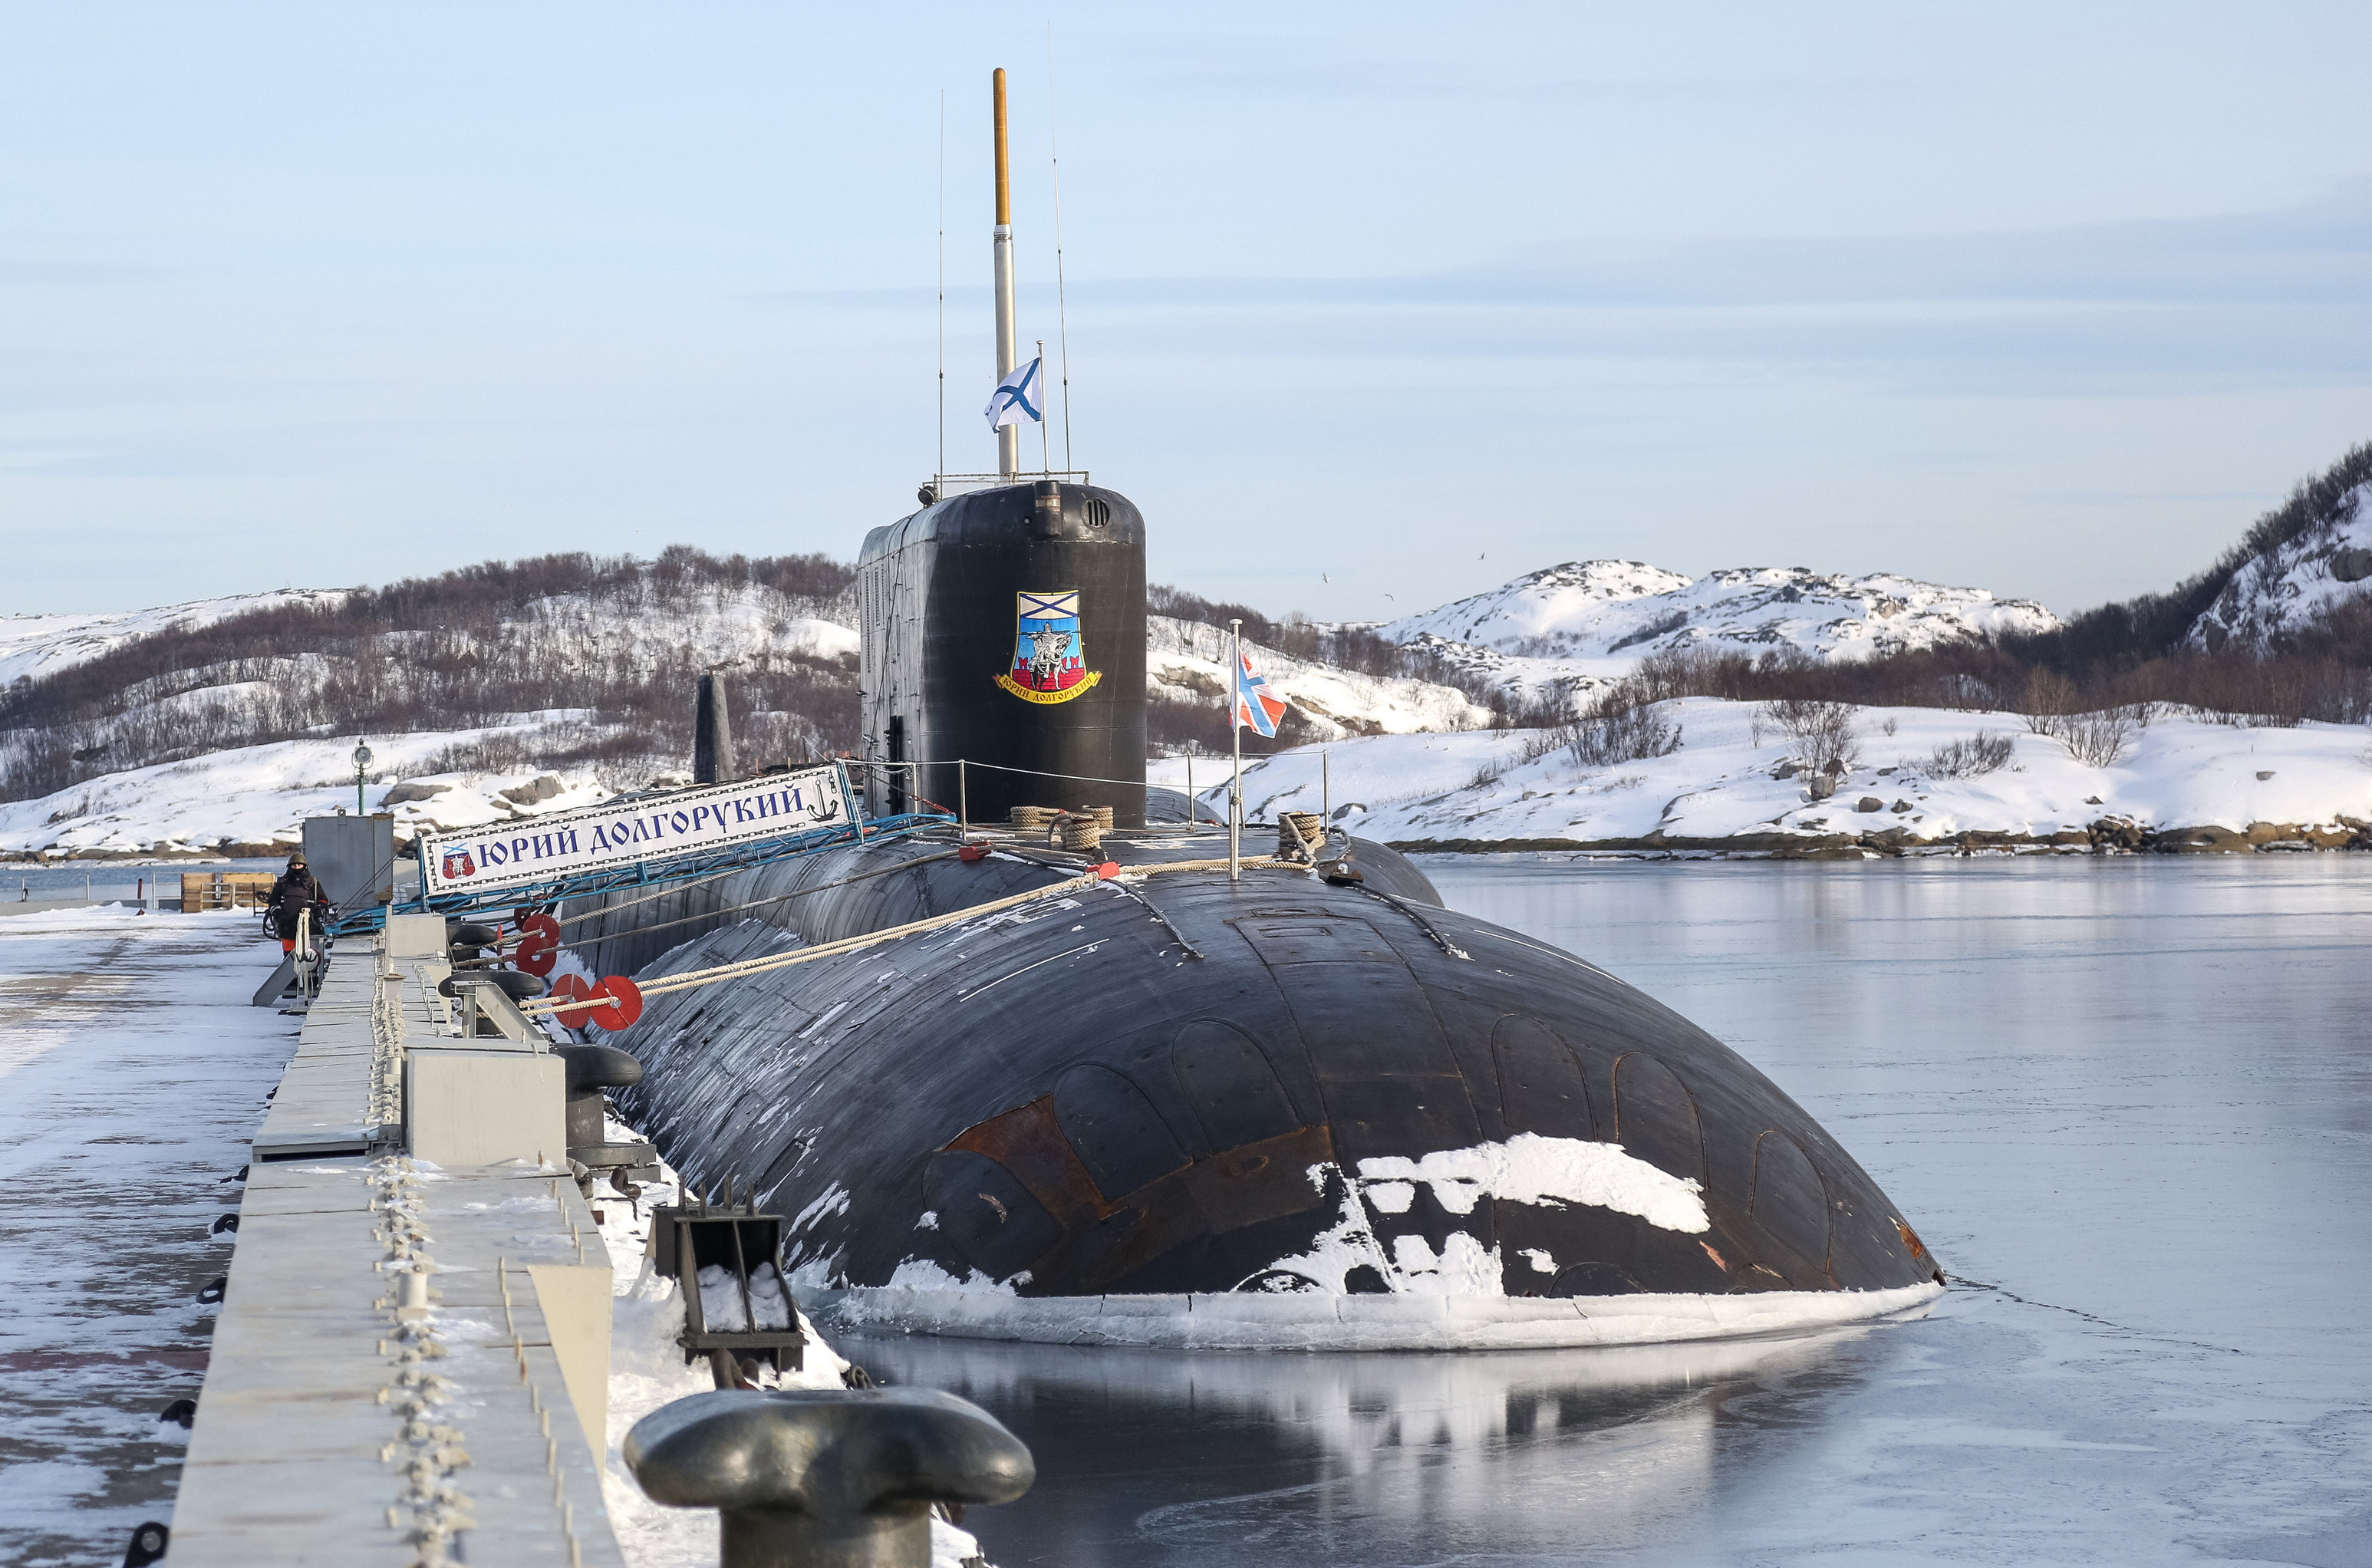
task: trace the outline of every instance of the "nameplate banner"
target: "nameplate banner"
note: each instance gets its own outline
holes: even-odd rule
[[[849,824],[855,819],[844,772],[837,763],[820,767],[489,824],[482,828],[420,836],[424,889],[427,898],[526,886]]]

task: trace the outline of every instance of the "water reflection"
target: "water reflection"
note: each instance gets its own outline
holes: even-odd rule
[[[1726,1405],[1739,1394],[1810,1382],[1823,1391],[1855,1382],[1869,1341],[1891,1327],[1865,1325],[1809,1337],[1721,1343],[1476,1354],[1218,1354],[884,1337],[854,1339],[843,1348],[887,1381],[949,1388],[994,1411],[1032,1446],[1041,1477],[1030,1496],[972,1521],[999,1563],[1190,1565],[1297,1561],[1395,1566],[1479,1555],[1525,1562],[1592,1562],[1689,1535],[1714,1483],[1715,1436]]]

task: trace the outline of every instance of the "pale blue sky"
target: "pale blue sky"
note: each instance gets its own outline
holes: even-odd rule
[[[2195,570],[2291,485],[2372,430],[2372,6],[1092,6],[1053,8],[1077,458],[1145,509],[1157,578],[1322,617],[1376,617],[1439,601],[1567,558],[1634,556],[1692,573],[1742,563],[1897,571],[2079,607]],[[179,4],[0,5],[0,512],[13,555],[0,611],[125,608],[261,587],[350,583],[559,548],[854,552],[865,528],[901,514],[934,463],[935,264],[940,92],[947,94],[950,466],[989,466],[987,72],[1012,73],[1024,338],[1054,338],[1044,6]]]

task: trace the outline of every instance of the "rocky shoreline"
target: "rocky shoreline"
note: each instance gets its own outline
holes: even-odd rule
[[[1389,847],[1406,854],[1486,854],[1517,852],[1553,852],[1615,855],[1817,860],[2033,853],[2080,854],[2240,854],[2372,850],[2372,821],[2343,817],[2329,824],[2253,822],[2239,830],[2211,824],[2161,828],[2110,816],[2080,828],[2042,834],[1973,830],[1931,839],[1901,828],[1861,833],[1749,833],[1705,839],[1653,832],[1643,837],[1596,839],[1399,839],[1388,841]]]

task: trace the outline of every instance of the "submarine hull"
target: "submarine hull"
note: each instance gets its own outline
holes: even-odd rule
[[[1538,940],[1440,908],[1420,872],[1380,846],[1359,844],[1362,887],[1281,869],[1165,873],[1122,881],[869,949],[655,999],[621,1042],[646,1064],[627,1109],[696,1186],[733,1180],[792,1220],[785,1257],[807,1288],[900,1294],[909,1317],[960,1328],[948,1303],[994,1303],[991,1330],[1069,1337],[1071,1318],[1028,1306],[1092,1298],[1258,1298],[1263,1321],[1363,1295],[1634,1308],[1647,1298],[1822,1297],[1813,1315],[1854,1316],[1840,1293],[1864,1293],[1872,1311],[1934,1294],[1941,1271],[1882,1191],[1812,1118],[1733,1051],[1630,986]],[[623,915],[608,956],[651,959],[658,937],[692,935],[650,972],[709,967],[969,907],[1078,870],[1025,854],[962,863],[944,846],[904,841],[842,851],[681,896],[718,910],[785,892],[762,918],[648,929],[647,911]],[[1122,852],[1140,861],[1182,852],[1144,844]]]

